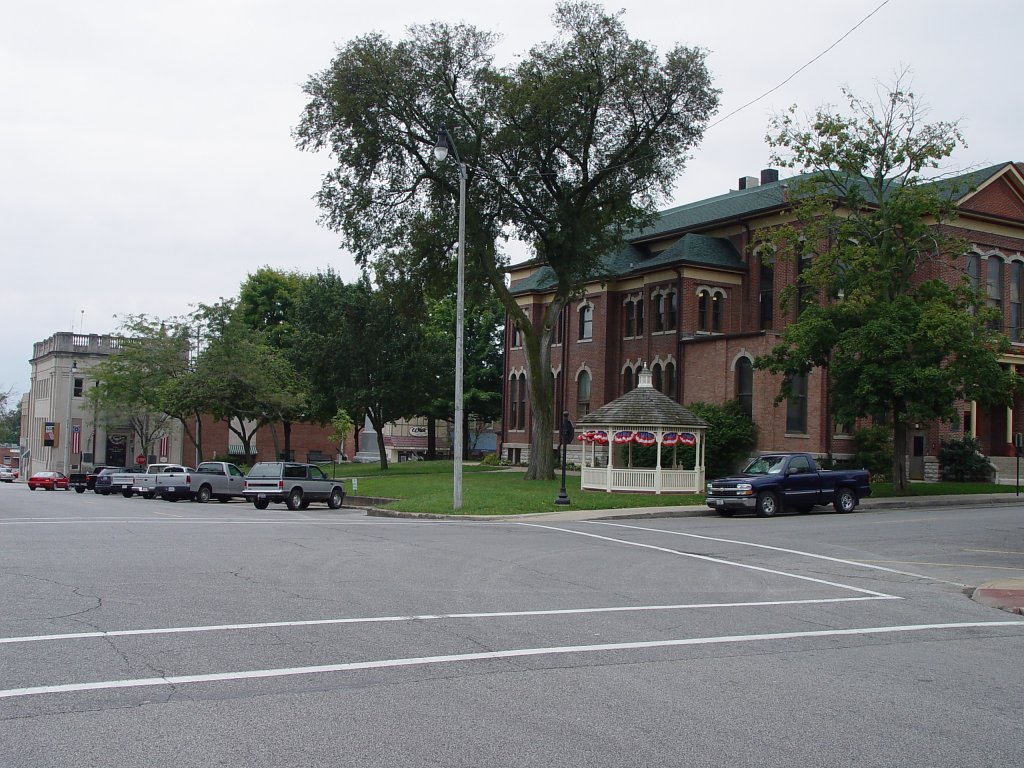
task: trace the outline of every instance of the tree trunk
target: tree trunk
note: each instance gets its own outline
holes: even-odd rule
[[[382,470],[388,469],[388,463],[383,433],[384,421],[373,411],[368,411],[367,414],[373,427],[376,432],[377,443],[380,460],[380,465]]]
[[[541,335],[531,334],[525,340],[527,351],[527,374],[531,407],[531,434],[530,441],[531,451],[526,476],[527,480],[554,480],[555,459],[553,437],[553,379],[550,362],[550,345],[547,343],[551,335],[542,331]]]
[[[289,420],[283,420],[284,446],[284,451],[289,460],[292,460],[291,443],[292,422]]]
[[[901,418],[895,417],[893,425],[893,486],[895,491],[902,492],[906,490],[908,482],[906,460],[908,431],[905,423]]]

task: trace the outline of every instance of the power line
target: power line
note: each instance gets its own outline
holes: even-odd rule
[[[796,70],[780,83],[764,93],[727,114],[708,126],[708,130],[750,106],[756,103],[782,87],[805,69],[825,55],[885,6],[891,0],[885,0],[828,47]]]

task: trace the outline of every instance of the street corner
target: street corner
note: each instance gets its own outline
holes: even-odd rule
[[[1024,579],[1003,579],[985,583],[974,590],[971,596],[973,600],[987,606],[997,608],[1012,613],[1024,615]]]

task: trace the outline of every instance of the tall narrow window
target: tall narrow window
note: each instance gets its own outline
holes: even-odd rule
[[[73,385],[73,397],[82,397],[83,393],[84,385],[84,378],[75,378]]]
[[[675,291],[671,291],[665,295],[665,317],[664,324],[665,330],[675,330],[677,326],[677,304]]]
[[[521,430],[525,429],[526,402],[527,390],[526,373],[521,373],[519,377],[519,402],[518,429]]]
[[[580,372],[577,382],[577,404],[576,413],[577,419],[581,418],[589,413],[590,409],[591,383],[591,375],[585,370]]]
[[[790,381],[790,393],[787,403],[787,410],[786,433],[806,434],[807,430],[807,380],[805,375],[799,374],[793,376]]]
[[[666,296],[659,293],[653,296],[654,323],[653,328],[653,332],[661,332],[665,330],[664,308]]]
[[[623,388],[622,390],[623,394],[627,393],[635,388],[635,382],[633,370],[631,367],[627,366],[623,372]]]
[[[508,425],[511,430],[517,429],[518,417],[518,376],[513,374],[509,382],[509,395],[508,399],[509,405],[509,420]]]
[[[662,391],[665,395],[674,399],[676,390],[676,369],[674,363],[670,362],[665,364],[665,385]]]
[[[589,304],[584,304],[579,310],[579,340],[588,340],[592,339],[593,327],[593,307]]]
[[[747,417],[752,419],[752,401],[753,379],[752,363],[748,357],[741,357],[737,362],[735,372],[735,386],[736,398]]]
[[[711,298],[711,306],[712,320],[711,327],[714,332],[720,332],[722,329],[722,322],[723,310],[725,298],[723,294],[715,292]]]
[[[514,324],[511,328],[511,340],[510,344],[511,348],[520,348],[522,345],[522,339],[520,329]]]
[[[660,363],[656,363],[652,369],[652,380],[653,386],[658,392],[662,391],[663,383],[663,370]]]
[[[708,291],[703,290],[698,293],[698,330],[703,331],[708,331],[709,315],[709,311],[710,295]]]
[[[980,287],[980,270],[981,258],[979,254],[971,252],[967,254],[966,259],[967,276],[970,286],[977,291]]]
[[[997,257],[988,257],[987,262],[987,305],[997,312],[997,318],[993,320],[991,326],[993,330],[1001,330],[1004,326],[1002,313],[1003,309],[1003,289],[1004,263],[1002,259]]]
[[[626,302],[624,306],[625,322],[624,337],[630,338],[636,335],[636,303],[631,300]]]
[[[1022,322],[1024,318],[1022,314],[1022,297],[1024,297],[1024,263],[1015,260],[1011,263],[1010,274],[1010,337],[1013,342],[1024,342],[1024,334],[1022,334]]]
[[[772,329],[773,325],[774,305],[774,264],[773,257],[769,254],[761,253],[760,258],[759,279],[760,283],[759,298],[759,330],[765,330]]]

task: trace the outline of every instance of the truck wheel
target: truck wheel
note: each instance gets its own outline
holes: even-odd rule
[[[86,489],[81,487],[76,487],[75,489],[76,493],[80,494],[84,493]]]
[[[124,498],[131,498],[133,494],[133,492],[129,489],[125,489],[121,491]]]
[[[305,510],[309,508],[311,502],[307,499],[303,499],[300,504],[299,507],[300,510]]]
[[[848,488],[841,488],[837,490],[835,498],[833,502],[833,506],[836,512],[847,513],[854,511],[857,505],[857,500],[856,496],[852,490]]]
[[[756,513],[758,517],[772,517],[778,512],[780,507],[778,498],[776,494],[772,492],[762,492],[757,496]]]
[[[198,490],[196,497],[196,501],[200,503],[207,503],[210,499],[212,495],[212,490],[210,486],[203,484]]]
[[[342,507],[344,496],[343,490],[339,488],[334,488],[331,493],[328,500],[328,507],[331,509],[338,509]]]
[[[286,500],[286,505],[289,510],[296,511],[301,508],[302,500],[302,490],[299,488],[294,488],[289,494]]]
[[[269,504],[269,499],[255,499],[253,502],[255,508],[260,510],[264,510],[268,508]]]

